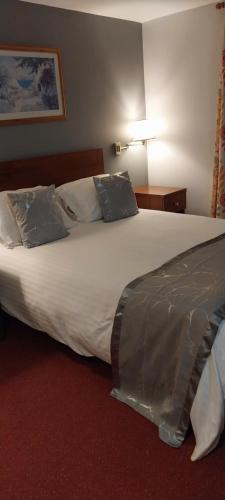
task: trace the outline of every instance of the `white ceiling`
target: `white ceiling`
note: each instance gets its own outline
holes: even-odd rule
[[[142,23],[153,19],[169,15],[212,3],[217,3],[218,0],[20,0],[23,1],[56,7],[105,16],[123,19]]]

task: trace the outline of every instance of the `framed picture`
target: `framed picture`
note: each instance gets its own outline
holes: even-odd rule
[[[60,51],[59,49],[16,46],[0,45],[0,125],[12,125],[26,123],[40,122],[54,120],[66,120],[66,115]]]

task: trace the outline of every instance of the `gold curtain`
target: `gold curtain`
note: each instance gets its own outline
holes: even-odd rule
[[[225,44],[224,49],[222,55],[222,65],[220,79],[220,84],[218,101],[217,120],[217,126],[215,148],[214,164],[213,177],[213,187],[212,198],[211,213],[212,217],[225,218],[225,106],[224,108],[225,100]]]

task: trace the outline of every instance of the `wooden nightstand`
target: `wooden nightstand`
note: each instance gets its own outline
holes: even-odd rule
[[[134,188],[134,191],[136,196],[138,207],[141,208],[174,212],[185,213],[186,205],[186,188],[163,187],[157,186],[138,186]]]

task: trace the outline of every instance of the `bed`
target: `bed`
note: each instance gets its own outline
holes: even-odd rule
[[[225,222],[204,217],[145,210],[140,210],[139,215],[107,224],[101,220],[89,223],[77,223],[66,238],[28,250],[21,246],[10,251],[0,244],[0,298],[2,306],[6,312],[34,328],[45,332],[57,340],[67,345],[77,353],[86,356],[95,356],[111,364],[110,348],[113,324],[116,310],[121,293],[128,283],[140,276],[159,267],[167,261],[192,247],[219,236],[225,232]],[[204,368],[191,411],[191,420],[196,439],[196,446],[192,455],[192,460],[199,459],[213,449],[219,440],[224,424],[225,368],[225,322],[222,322],[210,355]],[[69,181],[103,173],[104,169],[102,149],[30,159],[0,163],[0,190],[21,188],[54,183],[58,186]]]

